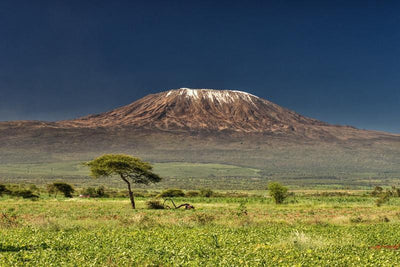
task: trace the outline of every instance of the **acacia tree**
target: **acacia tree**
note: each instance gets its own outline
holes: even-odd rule
[[[135,203],[133,193],[131,187],[131,183],[140,184],[146,184],[159,182],[161,179],[158,175],[152,172],[152,167],[149,162],[145,162],[138,158],[127,155],[121,154],[106,154],[86,163],[86,165],[90,167],[91,176],[95,178],[104,177],[108,177],[116,175],[120,177],[127,185],[130,199],[133,209],[135,209]]]

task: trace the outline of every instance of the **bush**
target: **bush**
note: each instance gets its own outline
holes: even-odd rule
[[[8,191],[5,185],[1,184],[0,185],[0,198],[3,194],[7,194],[8,192]]]
[[[57,197],[57,193],[59,192],[63,193],[65,197],[72,198],[72,193],[75,191],[72,186],[66,183],[60,182],[56,182],[52,184],[50,184],[47,186],[47,190],[49,193],[50,194],[55,194]]]
[[[39,196],[35,194],[30,190],[15,190],[17,191],[13,191],[12,190],[11,195],[21,197],[27,199],[35,199],[39,198]]]
[[[147,207],[150,209],[163,209],[165,208],[163,204],[158,200],[150,200],[146,202]]]
[[[203,197],[210,197],[214,195],[214,192],[210,189],[201,189],[200,191],[200,195]]]
[[[81,194],[87,196],[93,197],[96,198],[107,197],[106,193],[105,192],[105,188],[104,186],[100,186],[96,188],[91,187],[85,188],[87,189],[82,190]]]
[[[197,191],[189,191],[184,195],[187,197],[195,197],[200,195],[201,194]]]
[[[169,189],[164,191],[158,196],[163,197],[181,197],[185,196],[185,194],[182,190],[178,189]]]
[[[284,186],[283,187],[280,183],[274,182],[273,182],[268,185],[269,194],[274,200],[276,204],[281,204],[286,199],[288,195],[287,190],[288,192],[288,188]]]

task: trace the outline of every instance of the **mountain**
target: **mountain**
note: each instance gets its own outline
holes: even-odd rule
[[[182,88],[146,96],[128,105],[103,113],[74,119],[55,122],[29,121],[0,122],[0,162],[4,164],[54,162],[78,160],[86,160],[103,153],[119,152],[137,155],[153,162],[186,162],[217,163],[256,168],[267,175],[306,176],[352,177],[356,174],[369,175],[375,177],[400,175],[400,135],[374,131],[360,130],[350,126],[333,125],[314,119],[303,116],[269,101],[242,91]]]
[[[73,120],[57,122],[55,127],[74,128],[132,128],[153,131],[199,133],[208,133],[217,135],[221,133],[228,134],[244,135],[255,134],[283,135],[300,139],[322,139],[339,140],[353,138],[357,139],[388,138],[396,136],[380,132],[358,130],[353,127],[332,125],[315,119],[308,118],[266,100],[245,92],[230,90],[196,89],[181,88],[147,96],[126,106],[101,114],[91,115]]]
[[[83,127],[102,127],[131,126],[149,129],[157,129],[165,131],[177,131],[181,130],[190,131],[224,131],[224,130],[247,133],[272,132],[304,125],[326,125],[325,123],[312,119],[306,118],[266,100],[245,92],[228,90],[196,89],[181,88],[147,96],[126,106],[98,115],[93,115],[70,121],[59,122],[64,126]]]

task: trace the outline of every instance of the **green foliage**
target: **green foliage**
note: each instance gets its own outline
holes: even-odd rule
[[[159,196],[162,197],[181,197],[185,196],[185,193],[180,189],[168,189],[166,190],[162,192],[161,192]]]
[[[49,194],[56,194],[56,196],[58,192],[60,192],[65,196],[63,197],[72,198],[72,193],[74,193],[74,188],[70,185],[66,183],[62,182],[54,182],[54,183],[47,185],[47,190]]]
[[[86,163],[90,168],[91,175],[95,178],[103,177],[107,177],[115,175],[128,179],[134,183],[142,184],[146,184],[160,182],[161,178],[156,174],[152,172],[153,167],[147,162],[145,162],[138,158],[127,155],[119,154],[106,154]]]
[[[200,189],[200,195],[203,197],[210,197],[214,195],[214,192],[210,189],[202,188],[204,189]]]
[[[22,197],[22,198],[35,200],[36,199],[40,197],[31,190],[27,189],[26,189],[23,187],[19,187],[11,186],[9,189],[6,185],[0,184],[0,196],[4,195],[8,195],[18,197]]]
[[[268,185],[269,194],[274,200],[276,204],[282,204],[283,202],[287,197],[288,188],[284,186],[283,187],[280,183],[274,182],[273,182]]]
[[[107,177],[117,175],[127,184],[129,196],[133,210],[136,208],[134,197],[131,187],[131,183],[140,184],[146,184],[160,182],[161,178],[156,174],[152,172],[152,167],[149,163],[145,162],[138,158],[133,157],[128,155],[118,154],[106,154],[86,163],[86,165],[90,167],[91,175],[95,178],[103,177]]]
[[[196,211],[176,210],[149,210],[146,205],[147,198],[138,198],[138,211],[133,213],[125,201],[119,199],[85,200],[75,199],[75,201],[46,199],[28,203],[24,200],[4,198],[0,199],[0,266],[83,266],[89,262],[96,266],[314,266],[400,266],[400,252],[397,248],[400,238],[400,212],[395,211],[400,204],[400,198],[393,198],[385,209],[373,207],[374,197],[361,195],[365,192],[357,192],[348,196],[319,196],[297,193],[298,203],[282,207],[274,204],[262,197],[256,197],[250,191],[247,199],[235,197],[190,198],[190,202],[196,203]],[[236,216],[240,210],[240,203],[245,203],[248,216]]]
[[[108,196],[105,191],[105,187],[104,186],[100,186],[96,188],[92,187],[89,187],[82,190],[81,193],[83,195],[92,197],[97,198],[107,197]]]
[[[35,199],[39,198],[39,196],[35,194],[30,190],[26,190],[22,189],[24,190],[15,190],[10,192],[10,195],[20,197],[27,199]]]
[[[150,209],[163,209],[165,208],[163,204],[158,200],[157,199],[154,199],[147,201],[146,204],[149,210]]]
[[[0,197],[8,191],[5,185],[1,184],[0,185]]]

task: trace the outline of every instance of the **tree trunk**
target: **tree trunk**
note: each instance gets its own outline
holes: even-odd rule
[[[130,199],[131,203],[133,209],[135,209],[135,203],[133,193],[131,189],[131,185],[129,181],[125,177],[121,176],[122,179],[127,183],[129,194]]]

